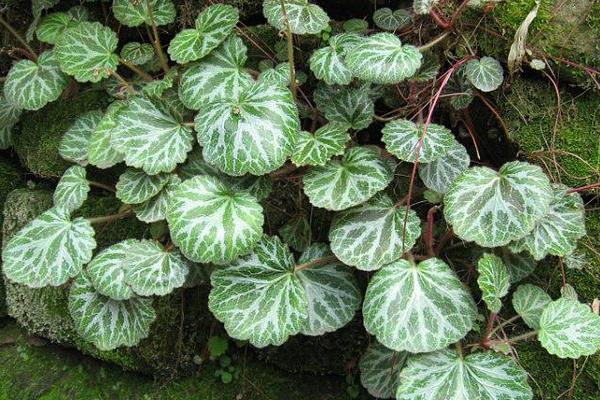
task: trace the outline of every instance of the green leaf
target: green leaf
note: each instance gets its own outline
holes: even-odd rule
[[[89,139],[87,159],[90,164],[103,169],[111,167],[124,160],[123,154],[117,151],[112,144],[112,134],[117,126],[117,120],[119,113],[123,111],[126,107],[126,101],[115,101],[110,104],[91,135]]]
[[[223,355],[228,351],[229,343],[227,339],[220,336],[213,336],[209,338],[207,345],[210,356],[213,360]]]
[[[491,57],[486,56],[478,60],[471,60],[464,66],[467,79],[478,89],[484,92],[490,92],[495,90],[503,83],[503,71],[502,67],[498,61]]]
[[[435,124],[429,124],[421,145],[419,144],[424,133],[424,125],[415,123],[406,119],[389,121],[383,129],[383,141],[386,145],[386,149],[401,160],[415,163],[417,159],[417,149],[419,154],[418,161],[423,164],[432,162],[447,154],[449,150],[457,145],[456,140],[449,129],[441,125]]]
[[[15,104],[7,100],[1,91],[0,93],[0,149],[7,149],[13,145],[13,129],[20,119],[22,109]]]
[[[411,45],[403,45],[398,37],[393,34],[382,32],[365,38],[357,45],[349,51],[346,57],[346,64],[354,76],[365,81],[370,82],[384,84],[393,84],[398,83],[414,75],[421,65],[422,56],[418,49]]]
[[[429,14],[432,8],[438,1],[439,0],[414,0],[413,4],[413,8],[416,14],[424,15]]]
[[[566,267],[571,269],[582,270],[587,266],[588,262],[587,255],[579,251],[575,251],[565,256],[563,260]]]
[[[226,4],[216,4],[208,7],[200,13],[195,22],[195,29],[186,29],[178,33],[169,44],[168,52],[172,60],[180,64],[201,59],[207,55],[221,44],[233,30],[239,19],[239,12],[236,8]]]
[[[530,254],[525,252],[517,253],[516,254],[511,252],[506,248],[501,248],[499,256],[508,269],[510,276],[510,284],[515,283],[523,279],[533,273],[537,263]]]
[[[118,42],[118,38],[115,32],[97,22],[81,22],[76,26],[65,30],[56,43],[55,51],[62,71],[72,76],[79,82],[97,82],[107,77],[117,68],[119,61],[115,52]]]
[[[517,313],[529,327],[536,330],[540,329],[540,320],[542,313],[546,306],[552,302],[551,298],[544,290],[537,286],[530,284],[524,284],[519,286],[513,294],[512,299],[512,304],[514,309]]]
[[[346,153],[341,160],[333,159],[323,166],[311,167],[303,177],[304,191],[314,206],[337,211],[346,209],[363,203],[387,186],[393,178],[394,170],[390,163],[383,159],[376,149],[369,147],[352,147]]]
[[[58,149],[60,156],[66,160],[74,162],[85,166],[88,162],[88,156],[90,139],[103,117],[103,113],[99,110],[94,110],[81,115],[77,119],[73,124],[64,134],[60,142]]]
[[[478,270],[479,276],[477,280],[478,285],[482,293],[482,298],[491,312],[498,313],[502,306],[501,299],[507,294],[510,287],[510,277],[508,269],[503,263],[501,258],[492,254],[486,253],[478,260]]]
[[[121,58],[130,63],[136,65],[141,65],[146,63],[150,61],[154,58],[155,54],[153,46],[149,43],[129,42],[122,47],[120,54]]]
[[[115,300],[126,300],[136,296],[129,284],[125,279],[125,270],[131,266],[125,262],[130,247],[138,241],[134,239],[128,239],[104,249],[95,256],[88,265],[85,270],[86,277],[88,278],[95,289],[100,295],[107,296]]]
[[[90,281],[84,274],[80,274],[71,286],[69,294],[69,311],[73,319],[76,330],[80,337],[86,341],[93,343],[99,350],[106,351],[122,346],[134,346],[149,335],[150,326],[157,316],[152,306],[152,299],[145,299],[136,297],[128,300],[114,300],[102,295],[95,290]]]
[[[223,44],[202,61],[187,68],[181,77],[179,88],[179,96],[186,107],[195,110],[200,110],[208,103],[220,100],[225,100],[239,96],[241,92],[251,86],[253,82],[252,76],[244,70],[244,65],[247,59],[247,49],[242,40],[236,36],[230,36]]]
[[[288,248],[276,237],[265,236],[254,248],[253,253],[237,260],[224,268],[215,270],[211,276],[212,289],[209,298],[209,308],[218,320],[224,323],[226,331],[231,337],[241,340],[249,340],[252,345],[260,348],[269,345],[281,345],[292,335],[299,333],[306,323],[308,315],[308,300],[302,283],[294,273],[294,258]]]
[[[42,19],[36,30],[36,36],[39,41],[50,44],[56,44],[58,39],[65,29],[76,26],[80,21],[67,13],[57,12],[48,15]]]
[[[292,153],[300,126],[297,108],[290,91],[284,87],[263,82],[258,82],[240,92],[237,96],[212,102],[203,106],[195,117],[195,128],[198,133],[198,141],[203,147],[203,156],[206,161],[228,174],[237,176],[245,174],[262,175],[279,168]]]
[[[416,355],[409,358],[405,368],[401,371],[400,378],[401,383],[396,394],[396,400],[435,400],[439,399],[466,400],[498,400],[502,399],[519,400],[533,400],[533,393],[527,382],[527,372],[520,367],[510,358],[490,351],[473,353],[463,357],[451,350],[446,349],[431,353]]]
[[[376,10],[373,14],[373,21],[378,28],[389,31],[395,31],[399,29],[403,28],[409,25],[412,21],[410,14],[407,10],[401,9],[393,11],[389,8],[385,7]]]
[[[69,213],[79,209],[87,198],[90,190],[90,186],[86,178],[86,171],[84,167],[78,165],[74,165],[67,169],[59,181],[54,193],[53,198],[54,206],[58,208],[63,208]]]
[[[419,176],[427,188],[442,194],[446,192],[451,184],[458,178],[463,171],[467,169],[470,163],[470,158],[465,148],[455,140],[453,146],[442,156],[428,163],[420,164],[418,170]]]
[[[262,208],[255,197],[245,192],[237,192],[224,182],[212,176],[202,175],[184,181],[175,191],[170,200],[167,216],[172,239],[186,257],[194,261],[203,263],[214,262],[220,264],[231,261],[239,256],[250,252],[262,236],[263,213]]]
[[[567,283],[566,284],[562,286],[560,290],[562,298],[575,300],[576,302],[578,299],[578,295],[574,287]]]
[[[369,23],[363,19],[353,18],[348,20],[344,21],[343,26],[343,31],[351,33],[367,33],[369,27]]]
[[[285,243],[286,243],[295,250],[301,252],[305,250],[309,246],[311,239],[311,228],[308,220],[303,214],[289,219],[279,230],[279,234]]]
[[[285,62],[284,63],[280,63],[275,66],[271,68],[266,69],[261,72],[257,80],[260,82],[267,83],[273,85],[289,86],[291,77],[290,74],[289,63]],[[296,71],[297,73],[301,71]]]
[[[329,25],[330,19],[324,10],[316,4],[312,4],[307,0],[283,0],[283,7],[282,0],[264,0],[263,5],[263,14],[267,19],[268,23],[280,31],[284,31],[287,29],[286,16],[292,33],[301,35],[306,34],[317,34],[326,29]]]
[[[388,348],[398,351],[407,351],[415,353],[439,350],[463,338],[472,328],[477,315],[477,309],[470,294],[451,268],[439,259],[431,258],[416,264],[406,260],[400,260],[385,265],[374,274],[368,285],[363,306],[363,314],[365,327],[368,332],[376,336],[377,340]]]
[[[120,175],[119,179],[116,185],[116,197],[126,204],[139,204],[144,202],[157,195],[169,181],[169,175],[165,174],[148,175],[142,171],[132,168],[128,168],[124,173]]]
[[[72,17],[77,21],[85,21],[89,20],[90,14],[87,8],[83,6],[79,5],[78,6],[74,6],[70,8],[67,10],[67,14]]]
[[[452,183],[444,197],[445,206],[444,210],[446,219],[458,237],[467,241],[473,241],[483,247],[497,247],[505,245],[528,234],[534,228],[536,221],[545,215],[548,210],[552,194],[549,180],[539,167],[523,162],[515,161],[504,164],[498,172],[486,167],[472,167],[466,170]]]
[[[13,65],[7,75],[4,85],[4,96],[7,101],[22,109],[29,110],[38,110],[59,97],[68,83],[68,79],[66,75],[61,72],[55,55],[55,50],[49,50],[39,55],[37,62],[26,60],[22,60]]]
[[[166,215],[170,198],[178,186],[181,182],[181,180],[177,175],[171,174],[167,183],[157,195],[141,203],[134,206],[134,210],[137,218],[141,221],[148,223],[152,223],[166,219]]]
[[[424,57],[421,66],[418,72],[409,80],[417,82],[427,82],[435,79],[437,76],[441,67],[437,56],[429,52],[423,55]],[[454,95],[451,99],[455,97]]]
[[[142,92],[150,96],[158,97],[162,97],[165,92],[169,89],[172,88],[179,73],[178,68],[172,67],[163,77],[163,79],[153,81],[145,83],[142,88]]]
[[[396,352],[391,350],[377,342],[373,340],[359,360],[360,378],[362,384],[373,397],[380,398],[393,398],[400,383],[400,372],[404,366],[409,355],[407,352]]]
[[[338,89],[331,87],[321,87],[315,91],[315,101],[318,108],[322,111],[329,122],[348,125],[355,130],[359,130],[367,128],[372,122],[374,114],[374,103],[367,92],[364,87],[353,88],[347,87]]]
[[[360,42],[361,38],[360,34],[350,33],[343,33],[331,37],[329,41],[329,46],[314,51],[309,60],[309,65],[311,70],[317,79],[322,80],[329,85],[339,84],[340,85],[348,85],[352,80],[352,73],[347,67],[344,58],[348,51]]]
[[[59,286],[80,272],[84,264],[88,263],[92,257],[92,252],[96,245],[94,238],[95,233],[89,222],[82,218],[70,219],[69,212],[62,208],[52,208],[39,216],[29,223],[14,236],[6,245],[2,253],[3,271],[7,278],[14,282],[24,284],[33,288],[48,286]]]
[[[412,210],[406,215],[406,207],[399,207],[385,194],[381,193],[375,196],[360,206],[336,213],[332,222],[329,234],[332,250],[338,259],[346,264],[368,271],[378,269],[382,266],[398,259],[413,247],[421,233],[420,220],[416,213]],[[406,230],[404,223],[407,215]]]
[[[350,136],[347,131],[347,125],[331,123],[320,128],[312,134],[305,131],[300,131],[296,143],[296,149],[292,155],[291,159],[293,163],[299,166],[308,165],[325,165],[333,156],[342,155],[347,144],[350,139]]]
[[[112,7],[115,18],[125,26],[134,27],[144,24],[151,25],[153,21],[158,26],[165,25],[175,22],[176,12],[175,6],[171,0],[152,0],[148,1],[144,0],[114,0]],[[148,2],[151,8],[151,14],[148,10]],[[149,18],[152,14],[153,19]]]
[[[548,352],[561,358],[577,358],[591,355],[597,352],[600,346],[600,317],[592,312],[590,307],[571,299],[561,298],[550,303],[542,312],[538,337],[542,345]]]

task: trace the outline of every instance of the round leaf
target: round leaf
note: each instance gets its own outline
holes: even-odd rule
[[[419,176],[427,188],[442,194],[446,192],[454,180],[458,178],[463,171],[467,169],[470,163],[470,158],[465,148],[459,143],[454,140],[454,145],[442,156],[428,163],[420,164],[418,170]]]
[[[328,87],[324,89],[320,88],[315,93],[315,101],[318,107],[324,114],[326,118],[329,122],[347,125],[356,130],[366,129],[371,123],[374,115],[374,103],[365,88],[354,88],[346,87],[338,90],[334,88]]]
[[[170,198],[178,186],[181,182],[181,179],[177,175],[171,174],[167,183],[157,195],[133,207],[137,218],[141,221],[148,223],[152,223],[166,219],[166,215]]]
[[[360,378],[362,384],[373,397],[380,398],[393,398],[400,383],[400,373],[409,355],[407,352],[395,352],[375,341],[369,345],[365,352],[361,357],[359,362]]]
[[[141,65],[146,63],[150,61],[154,58],[155,54],[154,49],[152,45],[148,43],[131,42],[124,45],[120,52],[121,58],[135,65]]]
[[[484,92],[488,92],[496,90],[502,83],[503,79],[503,71],[502,67],[498,61],[491,57],[481,57],[481,60],[471,60],[464,66],[467,79],[478,89]]]
[[[112,134],[117,126],[117,118],[119,113],[126,108],[126,103],[123,101],[113,101],[109,106],[100,120],[97,124],[95,129],[89,138],[87,158],[88,162],[96,167],[105,169],[113,166],[118,163],[123,161],[124,157],[121,153],[116,150],[112,144]]]
[[[107,296],[115,300],[126,300],[136,296],[129,284],[125,279],[125,272],[129,265],[125,261],[127,255],[130,247],[138,241],[134,239],[128,239],[111,246],[98,253],[91,261],[85,269],[86,274],[93,286],[100,295]]]
[[[350,33],[343,33],[333,36],[329,41],[329,46],[314,51],[309,60],[309,65],[311,70],[317,79],[322,80],[329,85],[339,84],[340,85],[348,85],[352,80],[352,73],[346,66],[344,58],[348,50],[361,41],[361,35]]]
[[[66,131],[61,140],[58,150],[61,157],[69,161],[75,162],[85,166],[88,162],[88,155],[90,139],[103,117],[103,113],[99,110],[94,110],[86,113],[78,117],[71,127]]]
[[[524,284],[519,286],[513,294],[512,299],[512,304],[514,309],[528,326],[533,329],[538,330],[540,327],[540,320],[542,313],[546,306],[552,302],[551,298],[544,290],[537,286],[530,284]]]
[[[309,165],[325,165],[333,156],[342,155],[346,146],[346,143],[350,140],[350,136],[347,131],[347,126],[340,124],[328,124],[318,129],[314,134],[305,131],[301,131],[298,136],[296,143],[296,148],[291,158],[292,162],[298,166]]]
[[[151,25],[153,21],[157,26],[165,25],[175,22],[176,12],[175,6],[171,0],[139,0],[135,1],[129,0],[114,0],[112,7],[115,18],[124,25],[131,27],[135,27],[142,24]],[[150,13],[148,9],[148,2],[151,8],[153,19],[150,18]]]
[[[376,10],[373,14],[373,21],[377,27],[384,30],[393,31],[403,28],[411,23],[411,18],[410,14],[407,10],[401,9],[393,11],[389,8],[385,7]]]
[[[120,176],[116,186],[116,197],[126,204],[138,204],[146,201],[159,193],[169,180],[169,175],[166,174],[148,175],[142,171],[131,168],[129,168]]]
[[[283,7],[281,0],[264,0],[263,5],[263,13],[267,19],[268,23],[280,31],[285,31],[287,28],[286,19],[293,34],[317,34],[324,30],[328,27],[330,19],[322,8],[315,4],[311,4],[308,0],[283,0]]]
[[[491,312],[498,313],[502,306],[501,298],[507,294],[510,286],[510,277],[508,269],[499,257],[492,254],[486,253],[478,260],[478,270],[479,276],[477,280],[478,285],[482,293],[482,298]]]
[[[66,170],[59,182],[53,196],[53,200],[55,207],[59,207],[71,212],[81,207],[84,202],[87,198],[90,190],[90,186],[86,178],[86,172],[85,168],[78,165],[74,165]]]
[[[424,136],[424,124],[416,124],[408,120],[395,120],[387,123],[383,129],[383,141],[386,145],[386,149],[401,160],[411,162],[416,162],[417,158],[417,150],[419,155],[418,160],[423,164],[432,162],[447,154],[449,150],[457,145],[456,141],[450,130],[441,125],[435,124],[429,124]],[[422,144],[419,146],[422,136],[423,138]]]
[[[57,12],[48,15],[42,19],[36,30],[36,36],[39,41],[50,44],[55,44],[65,29],[78,25],[79,21],[67,13]]]

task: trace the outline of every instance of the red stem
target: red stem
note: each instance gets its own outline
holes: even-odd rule
[[[483,348],[488,349],[490,346],[490,342],[489,337],[493,327],[494,322],[496,318],[496,314],[492,312],[489,316],[485,332],[481,339],[480,344]]]
[[[427,216],[427,225],[425,237],[424,237],[427,254],[432,257],[435,255],[433,247],[433,238],[434,220],[434,216],[439,207],[438,206],[434,206],[429,209]]]
[[[432,18],[436,23],[438,26],[444,29],[447,29],[451,27],[450,23],[449,23],[442,17],[436,12],[434,8],[430,9],[430,14]]]
[[[567,192],[568,193],[572,193],[590,190],[593,189],[600,189],[600,182],[598,182],[596,183],[587,185],[576,188],[569,189]]]

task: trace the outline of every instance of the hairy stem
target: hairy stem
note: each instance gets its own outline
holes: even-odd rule
[[[38,58],[37,53],[31,48],[27,42],[2,16],[0,16],[0,24],[17,39],[29,53],[33,61],[37,62]]]
[[[296,265],[294,269],[294,272],[298,272],[302,270],[311,268],[325,265],[333,263],[339,261],[336,257],[332,255],[333,256],[327,256],[315,259],[311,261],[301,264]]]
[[[523,334],[510,338],[506,340],[491,341],[489,342],[490,344],[494,343],[502,343],[513,344],[520,341],[526,340],[533,337],[537,335],[537,331],[530,331]]]
[[[427,216],[427,223],[425,235],[424,237],[426,250],[428,255],[432,257],[435,256],[433,245],[433,240],[434,220],[434,216],[436,212],[439,208],[439,206],[434,206],[429,209]]]
[[[496,313],[491,312],[488,318],[486,328],[480,342],[481,346],[485,348],[489,348],[490,341],[489,338],[490,338],[495,319],[496,319]]]
[[[150,2],[150,0],[146,0],[146,3],[148,11],[148,15],[150,19],[153,35],[152,41],[155,49],[157,53],[161,67],[165,73],[169,71],[169,67],[167,59],[162,47],[159,36],[157,26],[154,19],[153,12]]]
[[[129,209],[128,210],[115,214],[104,216],[99,217],[87,218],[88,222],[91,224],[100,224],[110,222],[117,220],[126,218],[132,215],[133,214],[133,210]]]
[[[281,5],[285,24],[286,28],[287,46],[287,50],[288,60],[290,72],[290,88],[295,101],[297,96],[297,92],[296,77],[294,55],[293,41],[293,37],[286,10],[285,5],[283,0],[280,0]]]
[[[129,69],[135,73],[143,79],[143,80],[148,82],[153,81],[153,77],[147,73],[137,66],[121,58],[119,58],[119,60],[120,64],[121,64]]]
[[[90,180],[88,180],[88,183],[92,186],[94,186],[110,192],[113,193],[117,192],[116,191],[115,188],[109,185],[104,184],[96,181]]]

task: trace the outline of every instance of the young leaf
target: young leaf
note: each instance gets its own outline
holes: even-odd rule
[[[414,0],[413,4],[413,8],[416,14],[424,15],[429,14],[432,8],[438,1],[439,0]]]
[[[373,397],[386,399],[394,397],[400,382],[400,372],[404,366],[409,355],[407,352],[396,352],[391,350],[377,342],[373,341],[359,360],[360,378],[362,384]]]
[[[107,351],[122,346],[134,346],[149,335],[150,326],[156,317],[152,304],[152,299],[146,299],[135,297],[128,300],[114,300],[101,294],[96,291],[87,277],[83,273],[78,275],[70,289],[68,307],[78,334],[85,340],[92,343],[100,350]]]
[[[300,131],[296,143],[296,148],[291,158],[292,162],[298,166],[309,165],[317,166],[318,165],[325,165],[333,156],[342,155],[347,143],[351,138],[347,131],[347,125],[331,123],[320,128],[312,134],[305,131]]]
[[[198,133],[198,141],[203,147],[203,156],[206,161],[228,174],[238,176],[248,173],[255,175],[262,175],[279,168],[292,153],[300,125],[297,108],[291,93],[286,87],[259,82],[240,92],[237,96],[212,102],[203,106],[195,118],[195,128]]]
[[[530,284],[523,284],[518,287],[513,294],[512,299],[512,303],[513,307],[517,313],[529,327],[535,330],[540,329],[540,320],[542,313],[546,306],[552,302],[551,298],[544,290],[537,286]]]
[[[286,243],[295,250],[301,252],[305,250],[309,246],[311,239],[311,228],[308,220],[303,214],[298,216],[294,217],[284,224],[279,230],[279,234],[285,243]]]
[[[180,64],[182,64],[201,59],[207,55],[221,44],[233,30],[239,19],[239,13],[236,7],[225,4],[216,4],[208,7],[202,11],[196,19],[194,29],[186,29],[178,33],[169,44],[168,52],[172,60]]]
[[[167,214],[167,218],[173,242],[179,247],[184,255],[193,261],[205,263],[213,262],[222,264],[233,260],[239,256],[248,253],[261,238],[262,234],[263,215],[262,208],[255,197],[245,192],[237,192],[224,182],[212,176],[200,175],[185,181],[176,189],[170,199]]]
[[[154,80],[150,82],[145,83],[142,88],[142,92],[148,95],[160,98],[168,89],[172,88],[174,84],[179,72],[177,67],[172,67],[163,77],[163,79],[158,80]]]
[[[122,47],[120,54],[121,58],[130,63],[136,65],[142,65],[150,61],[154,58],[155,54],[153,46],[149,43],[129,42]]]
[[[112,7],[115,18],[125,26],[134,27],[144,24],[148,25],[152,25],[152,21],[158,26],[169,24],[175,22],[176,12],[175,5],[169,0],[149,0],[151,1],[141,0],[136,1],[128,0],[114,0]],[[148,9],[148,2],[151,8],[151,14]],[[152,13],[153,20],[150,17]]]
[[[450,267],[439,259],[431,258],[416,264],[406,260],[399,260],[385,265],[374,274],[368,285],[363,306],[364,325],[367,331],[377,337],[378,341],[387,347],[396,351],[429,352],[441,349],[463,338],[472,328],[477,315],[477,310],[472,297]]]
[[[159,193],[169,180],[169,175],[165,174],[148,175],[142,171],[132,168],[128,168],[124,173],[120,175],[119,179],[116,185],[116,197],[126,204],[136,204],[143,203]]]
[[[267,83],[271,85],[290,86],[290,76],[289,63],[285,62],[284,63],[280,63],[275,66],[271,68],[268,68],[262,71],[261,72],[257,80],[260,82]],[[298,73],[301,71],[295,71]]]
[[[383,141],[388,151],[403,161],[416,162],[417,148],[419,152],[418,162],[425,164],[436,160],[445,155],[449,150],[457,145],[456,141],[450,130],[441,125],[435,124],[429,124],[421,146],[418,145],[424,132],[424,125],[415,123],[406,119],[389,121],[383,129]]]
[[[444,198],[445,206],[445,217],[457,236],[466,241],[474,241],[482,247],[497,247],[505,245],[528,234],[534,227],[536,222],[547,213],[552,195],[551,187],[548,179],[539,167],[523,162],[515,161],[504,164],[498,172],[486,167],[472,167],[463,172],[450,186]]]
[[[6,149],[13,145],[13,127],[19,122],[22,111],[22,109],[15,104],[7,100],[4,95],[0,91],[0,149]]]
[[[55,50],[48,50],[41,54],[36,62],[28,60],[22,60],[13,65],[7,75],[4,85],[4,96],[7,101],[22,109],[29,110],[38,110],[59,97],[68,83],[68,77],[60,70],[55,54]]]
[[[449,399],[464,400],[462,399],[493,400],[507,399],[514,400],[533,400],[533,393],[527,382],[527,373],[510,358],[490,351],[470,354],[464,357],[449,349],[431,353],[416,355],[409,358],[404,368],[400,374],[400,385],[396,394],[396,400],[420,400]]]
[[[403,45],[398,37],[393,34],[382,32],[373,35],[363,39],[359,44],[350,49],[346,57],[346,64],[355,77],[368,82],[384,84],[393,84],[398,83],[414,75],[421,65],[422,56],[418,49],[411,45]]]
[[[114,300],[126,300],[136,296],[129,284],[125,279],[125,270],[131,266],[125,260],[128,254],[130,247],[138,241],[134,239],[128,239],[104,249],[95,256],[88,265],[85,270],[85,274],[95,289],[100,295],[107,296]]]
[[[548,352],[561,358],[577,358],[594,354],[600,346],[600,317],[592,312],[590,307],[571,299],[561,298],[550,303],[543,311],[539,323],[538,338],[543,346]]]
[[[503,78],[503,71],[502,67],[498,61],[491,57],[486,56],[478,60],[471,60],[464,66],[467,79],[478,89],[484,92],[490,92],[495,90],[502,84]]]
[[[307,0],[283,0],[283,7],[281,0],[264,0],[263,5],[263,14],[267,19],[268,23],[280,31],[284,31],[287,29],[286,18],[292,33],[301,35],[306,34],[318,34],[328,27],[330,19],[324,10],[316,4],[312,4]]]
[[[356,130],[366,129],[371,123],[374,115],[374,103],[369,94],[364,87],[353,88],[347,87],[339,89],[328,87],[321,87],[315,91],[315,101],[318,107],[324,114],[326,118],[329,122],[347,125]]]
[[[418,170],[419,176],[427,188],[442,194],[446,192],[451,184],[463,171],[467,169],[470,163],[470,158],[464,146],[454,140],[454,145],[442,156],[428,163],[420,164]],[[420,154],[422,155],[422,149]]]
[[[97,22],[81,22],[77,26],[65,29],[56,44],[55,51],[62,71],[72,76],[79,82],[97,82],[107,77],[117,68],[119,61],[115,52],[118,42],[118,38],[115,32]]]
[[[345,21],[344,20],[343,27],[344,32],[355,33],[361,33],[365,34],[368,32],[369,24],[366,20],[357,18],[353,18]]]
[[[510,287],[510,276],[507,268],[499,257],[492,254],[486,253],[478,260],[478,270],[479,276],[477,280],[478,285],[482,293],[482,298],[491,312],[498,313],[502,306],[501,299],[507,294]]]
[[[403,28],[410,24],[412,20],[410,14],[407,10],[401,9],[393,11],[389,8],[385,7],[376,10],[373,14],[373,21],[377,27],[384,30],[393,31]]]
[[[99,110],[94,110],[86,113],[78,117],[71,127],[65,132],[60,142],[58,149],[60,156],[66,160],[74,162],[85,166],[88,162],[88,155],[90,139],[103,117],[103,113]]]
[[[51,44],[55,44],[62,33],[66,29],[77,25],[80,21],[67,13],[57,12],[48,15],[42,19],[36,30],[36,36],[40,42]]]
[[[2,253],[3,271],[9,280],[35,288],[46,286],[58,286],[80,273],[84,264],[88,263],[92,257],[92,252],[96,245],[94,238],[94,230],[88,221],[82,218],[70,219],[69,212],[63,208],[53,208],[43,213],[20,230],[6,245]]]
[[[414,211],[409,211],[405,231],[404,224],[407,208],[395,206],[392,200],[385,194],[381,192],[362,205],[335,214],[329,233],[332,251],[344,263],[366,271],[378,269],[385,264],[395,261],[414,246],[421,232],[420,220]]]
[[[81,207],[84,202],[87,198],[90,190],[90,186],[86,178],[86,171],[84,167],[78,165],[74,165],[67,169],[61,178],[55,190],[53,197],[54,206],[58,208],[63,208],[69,213]]]
[[[158,194],[148,200],[134,206],[134,210],[137,218],[141,221],[148,223],[152,223],[166,219],[166,215],[170,198],[181,182],[181,180],[177,175],[171,174],[167,183]]]
[[[393,180],[394,168],[380,156],[378,150],[368,147],[352,147],[346,153],[341,160],[333,159],[323,166],[317,166],[309,169],[303,178],[304,191],[313,205],[330,210],[340,211],[361,204],[386,187]]]
[[[120,112],[126,108],[126,101],[115,101],[110,104],[91,135],[89,139],[87,159],[90,164],[103,169],[111,167],[124,160],[124,156],[113,147],[112,142],[112,134],[117,126],[117,118]]]
[[[329,85],[339,84],[340,85],[348,85],[352,80],[352,74],[346,66],[344,58],[348,50],[360,42],[361,36],[354,33],[343,33],[331,37],[329,41],[329,46],[314,51],[309,60],[309,65],[311,70],[317,79],[322,80]]]

